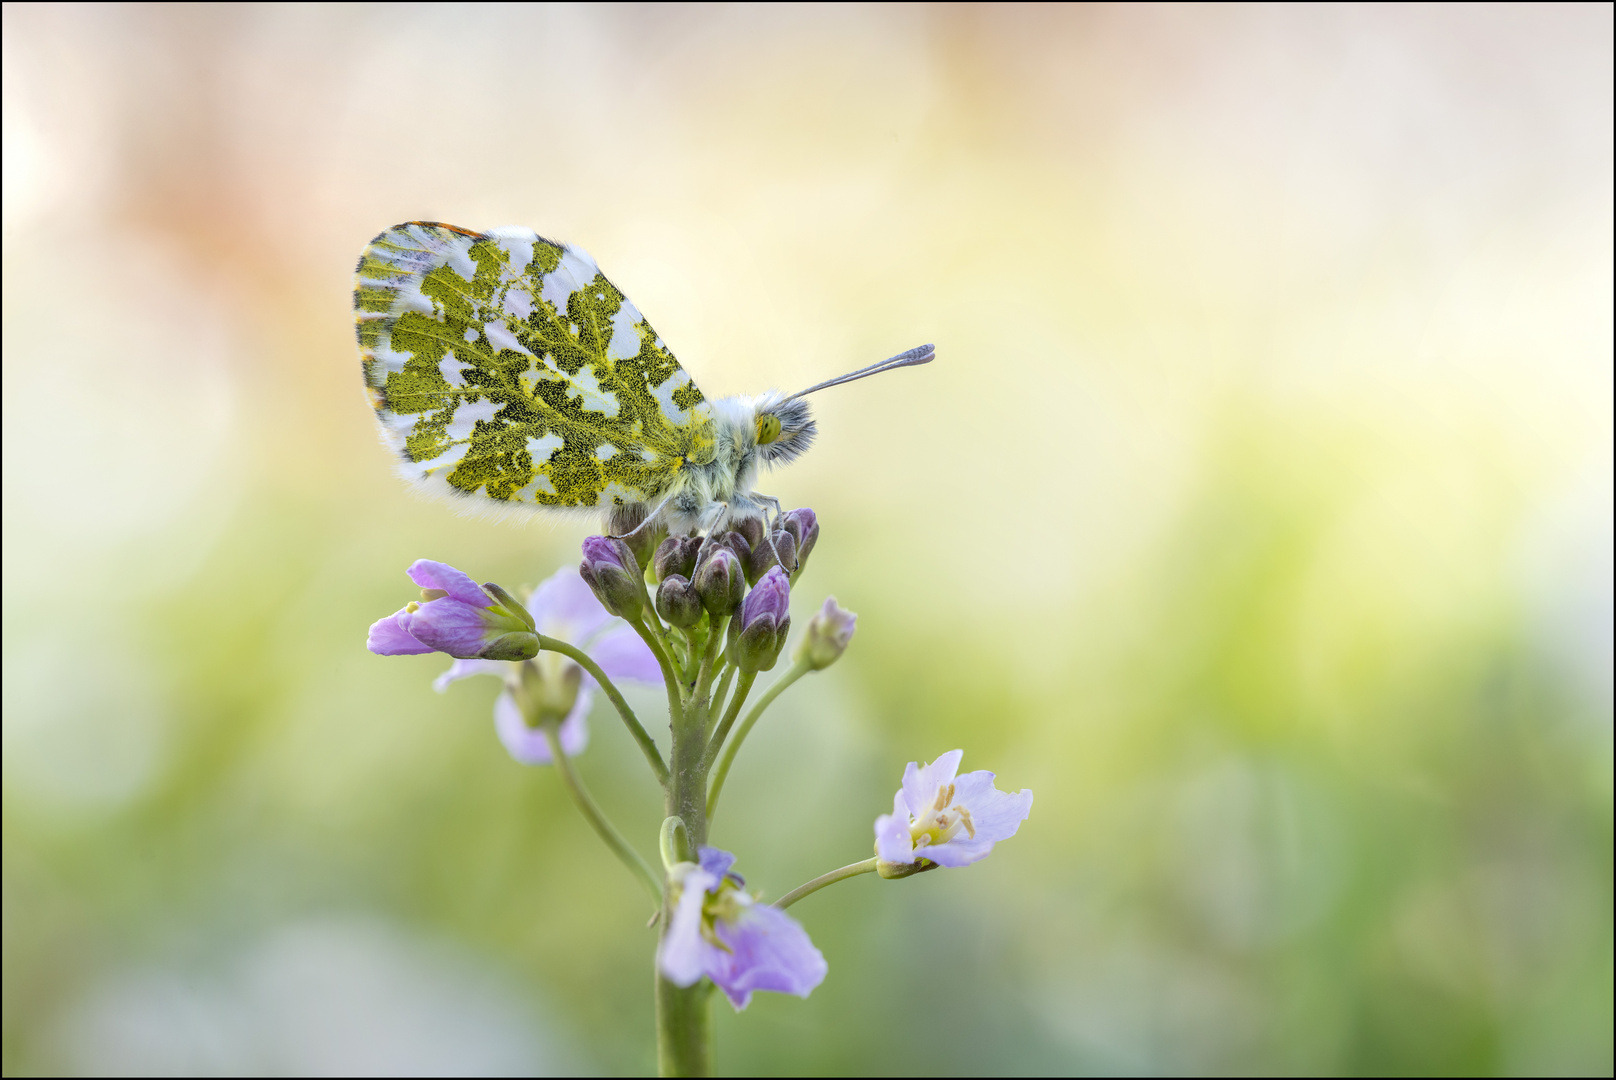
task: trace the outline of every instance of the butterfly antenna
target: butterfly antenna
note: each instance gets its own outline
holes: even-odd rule
[[[896,368],[928,363],[935,358],[935,348],[933,344],[926,344],[914,348],[883,361],[815,385],[791,395],[791,398],[799,398],[829,387],[853,381]]]

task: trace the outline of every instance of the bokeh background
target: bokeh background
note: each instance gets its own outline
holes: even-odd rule
[[[939,361],[820,395],[821,444],[768,489],[821,514],[824,536],[796,597],[798,624],[828,591],[862,617],[848,657],[786,696],[746,747],[713,835],[769,895],[866,854],[905,762],[952,749],[1038,796],[1031,820],[984,865],[895,883],[859,878],[795,908],[831,963],[809,1001],[763,995],[745,1015],[718,1008],[719,1065],[727,1073],[1607,1073],[1612,1069],[1612,22],[1611,7],[669,7],[5,5],[4,26],[4,1064],[5,1073],[636,1073],[652,1068],[649,929],[642,895],[571,810],[552,773],[511,763],[491,732],[492,682],[430,691],[441,660],[367,655],[364,628],[410,595],[403,567],[427,555],[508,584],[536,581],[575,558],[587,523],[488,524],[407,495],[371,430],[348,315],[353,262],[370,236],[401,219],[522,225],[587,246],[711,395],[801,386],[931,340]],[[611,715],[598,713],[583,773],[648,854],[662,813],[637,753]]]

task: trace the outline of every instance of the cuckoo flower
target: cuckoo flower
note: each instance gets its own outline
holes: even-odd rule
[[[954,749],[923,768],[913,761],[907,765],[901,788],[895,796],[893,815],[882,815],[875,821],[876,851],[883,876],[903,876],[905,868],[928,869],[926,863],[946,867],[963,867],[988,856],[996,842],[1012,837],[1029,814],[1034,795],[1028,789],[1012,795],[994,788],[994,773],[982,771],[956,775],[963,751]]]
[[[422,559],[410,565],[406,574],[421,588],[422,601],[408,603],[403,609],[371,625],[366,646],[379,655],[400,655],[442,652],[454,657],[517,660],[534,655],[538,650],[533,621],[522,607],[495,585],[479,587],[468,575],[445,563]]]
[[[528,660],[512,663],[482,659],[459,659],[433,683],[441,693],[454,681],[476,675],[495,675],[507,684],[493,706],[496,729],[502,743],[515,760],[524,764],[548,764],[553,760],[540,723],[560,715],[559,739],[564,752],[570,756],[582,752],[588,744],[587,718],[596,682],[574,662],[557,652],[545,651]],[[607,612],[575,568],[564,566],[529,595],[527,603],[538,633],[582,647],[613,682],[626,680],[660,684],[662,677],[657,662],[638,634]]]
[[[679,986],[688,987],[705,975],[721,988],[738,1011],[748,1005],[753,991],[775,991],[805,997],[826,977],[827,964],[800,924],[780,909],[759,903],[743,890],[744,880],[729,870],[735,856],[704,845],[699,852],[700,863],[680,863],[671,870],[675,894],[670,927],[658,950],[658,966],[665,978]]]

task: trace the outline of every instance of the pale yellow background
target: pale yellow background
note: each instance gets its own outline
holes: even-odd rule
[[[711,395],[799,387],[930,340],[938,361],[819,395],[820,445],[767,489],[822,516],[824,537],[795,599],[799,626],[828,591],[861,615],[850,655],[785,698],[746,747],[713,836],[769,896],[867,852],[906,761],[951,750],[1038,797],[1030,821],[985,864],[894,883],[863,877],[794,908],[830,961],[830,978],[807,1002],[763,996],[740,1018],[719,1007],[720,1068],[735,1073],[1609,1072],[1611,1068],[1612,552],[1611,7],[620,7],[6,5],[4,20],[4,1067],[7,1073],[637,1072],[650,1068],[650,948],[642,896],[571,811],[551,774],[506,759],[488,721],[494,683],[430,692],[441,660],[367,655],[364,628],[411,596],[403,567],[424,555],[514,587],[575,558],[585,524],[488,525],[411,498],[391,475],[362,394],[348,308],[353,261],[373,234],[406,218],[529,227],[588,248]],[[608,713],[580,768],[647,853],[661,814],[634,749]]]

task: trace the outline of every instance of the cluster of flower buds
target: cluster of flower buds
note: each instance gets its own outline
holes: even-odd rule
[[[705,616],[716,629],[721,620],[729,619],[727,639],[730,659],[743,672],[769,671],[775,666],[790,630],[790,585],[818,538],[819,526],[812,510],[801,508],[781,515],[776,528],[768,531],[762,519],[745,519],[734,528],[704,537],[676,535],[663,538],[648,561],[656,582],[654,604],[657,615],[681,632],[695,628]],[[595,537],[585,541],[582,574],[608,609],[626,616],[638,609],[638,590],[630,577],[632,562],[624,538]],[[843,613],[847,622],[829,636],[841,644],[825,644],[825,632],[810,630],[816,644],[810,662],[817,670],[838,657],[852,631],[851,616]]]
[[[818,537],[819,529],[816,516],[810,508],[799,508],[780,515],[773,529],[769,530],[761,517],[741,520],[733,530],[714,534],[708,542],[729,548],[738,561],[748,585],[756,585],[772,567],[780,566],[794,583]]]

